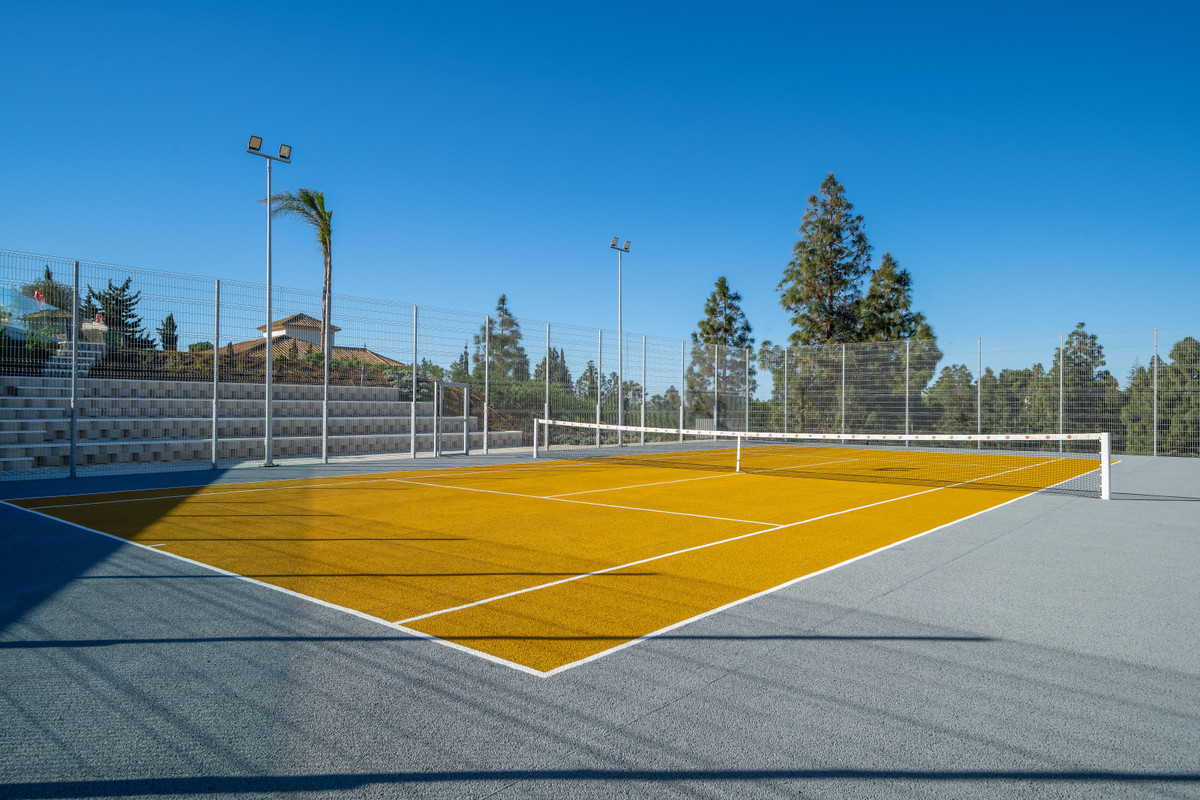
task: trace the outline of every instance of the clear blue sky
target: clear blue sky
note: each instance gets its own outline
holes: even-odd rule
[[[625,264],[625,329],[682,338],[694,329],[715,278],[724,273],[741,294],[757,340],[783,341],[791,330],[776,290],[810,194],[832,170],[864,219],[876,262],[888,249],[914,276],[915,305],[944,337],[1057,332],[1085,319],[1093,331],[1195,324],[1200,316],[1200,7],[1192,2],[969,3],[553,2],[368,3],[0,2],[5,36],[0,61],[5,75],[0,133],[0,247],[225,278],[263,280],[265,163],[244,153],[249,134],[294,146],[294,164],[275,168],[275,189],[319,188],[334,211],[335,292],[485,312],[506,292],[517,316],[616,328],[614,235],[634,242]],[[287,220],[275,226],[277,284],[319,289],[322,258],[310,230]]]

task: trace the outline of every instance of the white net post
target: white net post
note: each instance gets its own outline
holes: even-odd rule
[[[532,435],[533,439],[532,456],[534,459],[538,459],[539,443],[539,437],[538,430],[541,420],[535,419],[534,422]],[[545,433],[548,435],[548,425]]]
[[[1100,495],[1102,500],[1111,500],[1111,433],[1106,432],[1100,434],[1100,460],[1101,482]]]
[[[742,437],[739,435],[735,437],[736,443],[736,449],[735,472],[741,472],[741,459]]]

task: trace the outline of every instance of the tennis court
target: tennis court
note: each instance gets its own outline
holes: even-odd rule
[[[1035,492],[1085,478],[1098,471],[1097,460],[1053,453],[868,449],[845,441],[781,453],[777,444],[743,448],[739,439],[736,449],[707,442],[603,450],[577,460],[572,449],[519,463],[19,500],[10,502],[28,510],[328,604],[534,674],[553,674],[808,577]]]

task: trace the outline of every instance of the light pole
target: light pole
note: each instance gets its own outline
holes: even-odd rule
[[[609,247],[618,251],[618,401],[618,446],[623,445],[623,432],[620,427],[624,422],[623,410],[624,406],[623,367],[623,340],[622,317],[622,255],[629,252],[630,242],[626,240],[623,247],[618,244],[620,237],[613,237]]]
[[[265,457],[263,466],[268,467],[274,466],[272,434],[273,372],[272,289],[272,246],[271,241],[272,196],[271,182],[272,162],[277,161],[287,164],[291,163],[291,147],[287,145],[280,145],[278,155],[274,156],[261,152],[262,137],[250,136],[247,152],[267,159],[267,223],[266,336],[264,355],[265,389],[265,425],[264,448]],[[214,348],[218,347],[220,343],[214,343]]]

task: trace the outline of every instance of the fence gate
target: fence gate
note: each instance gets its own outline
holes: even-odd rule
[[[470,454],[470,411],[469,384],[463,383],[434,382],[435,431],[434,448],[435,455]]]

